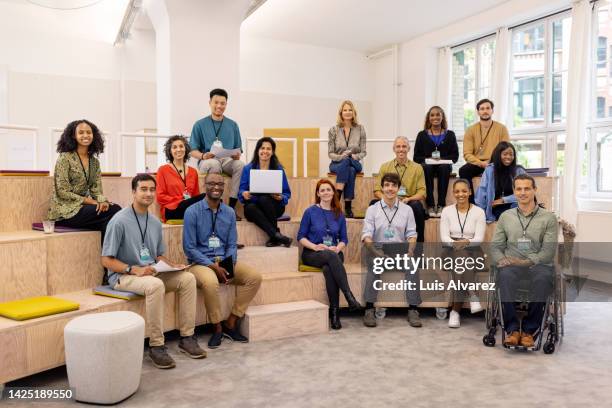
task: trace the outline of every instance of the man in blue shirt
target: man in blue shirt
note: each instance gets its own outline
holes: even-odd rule
[[[242,154],[238,153],[230,157],[218,158],[210,151],[213,145],[227,149],[238,149],[242,152],[241,136],[237,123],[224,115],[227,105],[228,93],[222,89],[213,89],[210,93],[210,101],[211,115],[197,121],[193,127],[190,140],[191,156],[195,161],[200,172],[205,174],[214,173],[220,174],[225,173],[231,176],[231,190],[229,203],[230,207],[235,208],[242,171],[245,163],[239,160]]]
[[[237,320],[243,316],[249,304],[259,289],[261,282],[261,274],[243,263],[237,262],[237,236],[235,212],[221,201],[224,189],[224,180],[220,174],[210,174],[205,178],[206,198],[188,208],[185,213],[183,235],[183,248],[188,261],[196,265],[189,269],[195,275],[198,287],[203,289],[205,306],[209,321],[215,326],[215,330],[208,343],[209,348],[217,348],[224,337],[240,342],[245,342],[249,340],[240,334],[236,326]],[[218,292],[220,285],[233,284],[237,286],[235,301],[230,314],[226,321],[222,324],[223,319]],[[226,268],[229,261],[233,267],[233,279]]]

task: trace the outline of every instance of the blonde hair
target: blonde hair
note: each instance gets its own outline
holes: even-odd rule
[[[338,110],[337,117],[337,124],[338,126],[342,126],[344,122],[342,117],[342,113],[343,107],[348,104],[351,108],[353,112],[352,126],[354,126],[359,125],[357,111],[352,101],[348,100],[344,100],[340,105]]]

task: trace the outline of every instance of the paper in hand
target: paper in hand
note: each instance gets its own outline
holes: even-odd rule
[[[429,165],[444,164],[453,164],[453,161],[451,160],[441,159],[439,160],[428,158],[425,159],[425,164]]]
[[[185,270],[188,266],[184,268],[174,268],[172,267],[162,260],[160,260],[160,261],[152,265],[151,266],[155,269],[156,273],[172,272]]]
[[[211,148],[210,153],[214,154],[216,158],[220,158],[218,159],[234,156],[232,155],[240,154],[241,152],[239,148],[235,149],[225,149],[221,147],[214,145]]]

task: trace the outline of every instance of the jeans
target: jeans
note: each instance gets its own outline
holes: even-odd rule
[[[437,175],[438,180],[437,197],[437,205],[442,207],[446,206],[445,202],[447,193],[452,166],[448,164],[431,165],[423,164],[422,165],[424,172],[426,188],[426,203],[428,207],[432,207],[436,205],[434,198],[434,179]]]
[[[357,173],[362,172],[362,166],[360,162],[350,157],[348,157],[338,161],[332,161],[329,166],[330,172],[336,173],[336,183],[344,183],[344,200],[353,200],[355,195],[355,181]]]

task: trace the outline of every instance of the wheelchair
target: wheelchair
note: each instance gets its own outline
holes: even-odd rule
[[[537,351],[542,348],[545,354],[553,354],[557,344],[560,344],[564,334],[563,321],[562,298],[564,291],[564,280],[554,267],[553,284],[553,290],[545,302],[543,318],[537,331],[534,335],[535,342],[533,347],[525,347],[520,345],[510,346],[504,344],[506,335],[502,306],[502,300],[498,288],[488,293],[487,298],[486,317],[485,315],[487,333],[482,338],[483,344],[488,347],[494,347],[496,343],[496,334],[499,326],[502,330],[502,343],[506,349],[529,351]],[[530,299],[529,280],[521,280],[517,292],[515,305],[518,317],[522,328],[522,320],[527,314],[528,300]],[[489,283],[497,282],[497,267],[491,265],[489,277]]]

